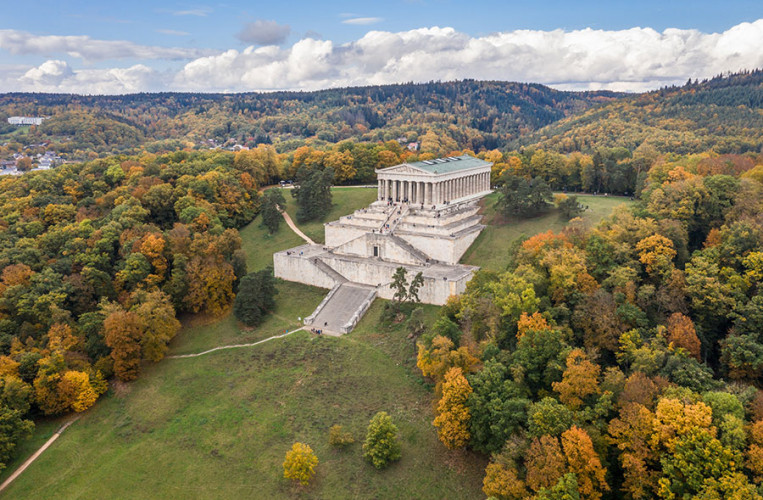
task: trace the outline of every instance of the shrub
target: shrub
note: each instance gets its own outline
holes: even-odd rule
[[[303,443],[298,442],[293,444],[291,450],[287,451],[283,465],[284,469],[284,478],[300,482],[303,486],[308,484],[308,483],[315,473],[315,468],[319,462],[310,446]]]
[[[385,412],[378,412],[371,420],[369,424],[365,441],[363,445],[363,456],[378,469],[388,466],[390,462],[400,459],[401,455],[401,448],[397,436],[398,429],[392,422],[391,417]]]
[[[330,428],[329,435],[329,444],[334,447],[343,448],[355,442],[354,438],[350,432],[345,432],[341,425],[335,425]]]

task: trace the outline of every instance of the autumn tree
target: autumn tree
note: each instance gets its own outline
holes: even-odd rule
[[[194,312],[204,311],[213,315],[221,315],[235,296],[233,292],[233,283],[235,279],[235,274],[231,264],[218,256],[210,255],[205,257],[194,257],[188,264],[186,269],[188,285],[188,292],[185,298],[186,307]]]
[[[670,344],[677,348],[684,348],[691,356],[700,361],[700,341],[696,334],[694,324],[690,318],[680,313],[673,313],[668,319],[667,329],[668,335],[667,339]]]
[[[525,480],[527,484],[533,491],[537,492],[543,488],[550,488],[556,484],[559,479],[563,476],[566,470],[566,462],[560,446],[558,438],[548,435],[544,435],[532,440],[526,457],[525,464],[527,471]]]
[[[629,402],[622,407],[618,417],[609,422],[609,433],[613,442],[619,451],[619,459],[623,470],[624,478],[622,489],[629,497],[638,500],[652,498],[656,495],[659,476],[657,460],[659,455],[655,452],[651,443],[652,439],[654,415],[650,410],[641,404],[633,402]]]
[[[496,498],[500,500],[521,500],[527,497],[527,489],[523,481],[519,478],[515,467],[503,463],[491,462],[486,468],[483,480],[483,493],[491,498]]]
[[[142,353],[141,342],[143,334],[143,326],[140,317],[134,311],[126,311],[116,306],[105,310],[106,315],[103,325],[106,345],[111,349],[111,356],[114,362],[113,366],[115,375],[123,381],[132,381],[139,375]]]
[[[167,352],[169,342],[179,332],[181,325],[175,316],[175,310],[169,296],[159,290],[151,292],[139,292],[134,299],[136,303],[131,310],[139,317],[142,330],[140,341],[143,358],[155,362],[161,360]]]
[[[455,366],[446,372],[442,388],[442,397],[439,402],[437,409],[439,413],[433,423],[438,429],[438,435],[440,439],[447,448],[454,449],[464,447],[470,438],[469,427],[470,413],[466,403],[472,390],[461,369]]]
[[[291,450],[287,451],[283,465],[284,471],[283,477],[294,481],[298,481],[301,485],[306,486],[315,474],[315,468],[319,462],[312,449],[309,445],[297,442],[293,444]]]
[[[366,437],[362,447],[364,458],[378,469],[386,468],[391,462],[401,459],[401,448],[397,437],[398,429],[393,423],[391,418],[387,413],[382,411],[377,413],[371,420],[368,427]]]
[[[583,403],[585,398],[599,391],[599,386],[598,379],[601,371],[600,366],[589,361],[584,351],[580,349],[573,349],[567,357],[565,370],[561,382],[555,382],[552,384],[553,390],[560,394],[560,400],[574,410],[579,408]]]
[[[562,434],[561,441],[567,463],[570,472],[576,473],[580,495],[584,497],[598,500],[609,488],[605,480],[606,472],[594,450],[591,439],[586,431],[574,426]]]

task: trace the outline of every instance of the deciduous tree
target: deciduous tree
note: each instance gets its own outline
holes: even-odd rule
[[[439,413],[433,423],[438,429],[439,438],[447,448],[454,449],[464,447],[470,439],[469,427],[470,413],[466,403],[472,390],[461,369],[455,366],[446,372],[442,388],[442,397],[439,402],[437,409]]]
[[[369,461],[372,465],[378,469],[386,468],[391,462],[401,459],[401,447],[397,437],[398,429],[393,423],[391,418],[387,413],[382,411],[377,413],[371,420],[368,427],[365,441],[362,448],[364,458]]]

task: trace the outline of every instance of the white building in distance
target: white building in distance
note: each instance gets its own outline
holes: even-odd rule
[[[7,119],[8,123],[12,125],[22,126],[25,125],[34,125],[39,126],[47,117],[36,117],[16,116],[12,116]]]

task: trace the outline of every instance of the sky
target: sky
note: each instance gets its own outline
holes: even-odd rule
[[[610,90],[638,92],[730,72],[763,67],[763,3],[759,0],[611,0],[607,2],[587,0],[503,1],[497,0],[273,1],[175,2],[136,0],[109,3],[102,0],[37,0],[6,2],[0,20],[0,92],[58,92],[88,94],[115,94],[169,91],[222,92],[297,90],[438,80],[472,79],[535,82],[566,90]]]

